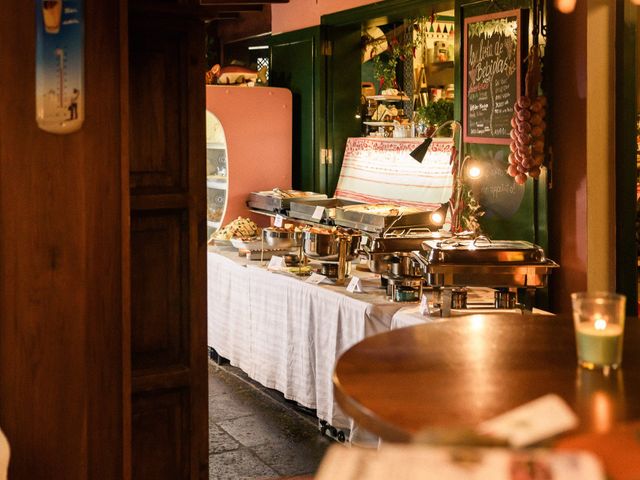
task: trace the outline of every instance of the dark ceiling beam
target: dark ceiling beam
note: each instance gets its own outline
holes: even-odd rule
[[[190,17],[199,18],[206,21],[215,20],[225,20],[238,18],[240,12],[260,12],[263,6],[259,4],[231,5],[158,5],[157,3],[146,1],[139,1],[130,5],[131,12],[135,14],[144,14],[167,15],[182,17]]]
[[[289,3],[289,0],[201,0],[201,5],[214,6],[219,6],[224,5],[228,6],[247,5],[272,4],[276,4]]]

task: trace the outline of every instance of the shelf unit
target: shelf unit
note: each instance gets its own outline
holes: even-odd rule
[[[219,177],[221,178],[211,179],[207,179],[207,188],[222,190],[226,190],[228,185],[226,177]]]

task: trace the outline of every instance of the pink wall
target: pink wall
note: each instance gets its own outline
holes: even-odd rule
[[[226,139],[228,164],[228,187],[227,206],[221,225],[225,225],[239,216],[250,217],[260,225],[269,224],[263,215],[250,214],[246,206],[246,201],[251,191],[270,190],[275,187],[291,188],[292,176],[291,168],[292,162],[292,95],[288,89],[269,87],[229,87],[207,85],[206,90],[206,108],[218,118],[223,126]]]
[[[376,0],[290,0],[287,4],[272,4],[271,8],[272,22],[272,33],[276,34],[284,32],[292,31],[321,24],[320,23],[320,16],[341,11],[372,3],[376,3]]]

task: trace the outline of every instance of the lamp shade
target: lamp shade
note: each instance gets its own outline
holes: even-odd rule
[[[427,137],[422,143],[411,152],[410,151],[410,156],[420,163],[423,161],[432,142],[432,137]]]

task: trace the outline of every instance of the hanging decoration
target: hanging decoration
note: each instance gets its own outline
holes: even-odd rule
[[[539,177],[544,160],[546,123],[545,122],[547,100],[545,96],[539,94],[542,76],[541,61],[541,49],[539,41],[542,14],[539,0],[533,0],[533,25],[532,36],[533,42],[527,58],[528,66],[525,82],[525,94],[518,99],[514,106],[514,112],[511,122],[511,131],[510,136],[512,140],[510,144],[509,165],[506,172],[519,184],[525,184],[527,176],[535,179]]]

